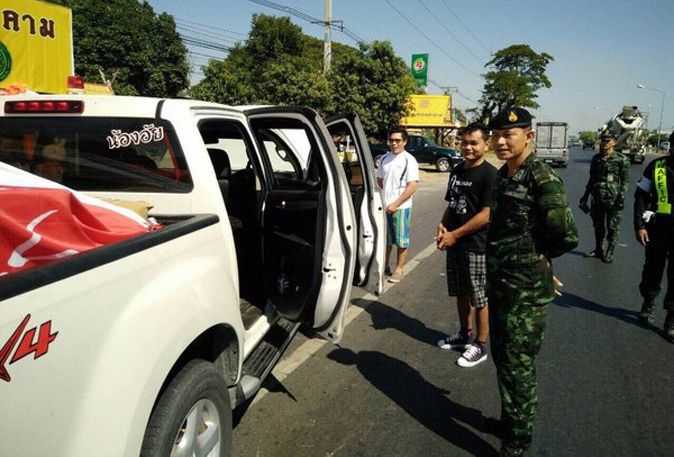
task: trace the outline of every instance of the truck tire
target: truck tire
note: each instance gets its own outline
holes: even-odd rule
[[[232,431],[232,414],[227,386],[222,377],[211,363],[203,360],[193,360],[180,370],[161,394],[152,413],[144,435],[141,457],[165,457],[171,455],[183,455],[174,453],[180,444],[181,451],[187,451],[184,455],[204,455],[210,457],[229,457],[231,453]]]
[[[441,172],[445,172],[449,171],[451,165],[449,159],[444,157],[442,157],[437,159],[435,165],[436,165],[436,169]]]

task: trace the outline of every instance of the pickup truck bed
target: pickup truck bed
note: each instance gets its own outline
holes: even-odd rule
[[[13,274],[0,279],[0,302],[16,296],[92,269],[127,257],[144,250],[157,246],[211,225],[218,223],[219,219],[217,215],[200,215],[195,216],[156,218],[165,226],[161,230],[149,233],[124,241],[102,247],[60,260],[40,268],[36,268]]]

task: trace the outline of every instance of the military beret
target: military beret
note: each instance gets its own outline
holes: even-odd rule
[[[615,140],[616,138],[614,134],[608,130],[606,130],[602,132],[600,136],[600,139],[610,140],[611,139]]]
[[[668,141],[669,139],[670,144],[674,143],[674,130],[670,135]]]
[[[532,123],[532,116],[527,110],[517,107],[511,107],[502,111],[492,118],[489,124],[489,128],[492,130],[531,127]]]

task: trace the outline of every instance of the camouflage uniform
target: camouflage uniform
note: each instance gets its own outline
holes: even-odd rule
[[[536,389],[535,358],[540,349],[544,334],[546,305],[554,299],[553,275],[549,259],[559,256],[577,246],[577,229],[566,199],[563,182],[551,168],[530,155],[512,177],[507,177],[507,166],[503,166],[499,171],[494,204],[492,208],[487,250],[488,292],[490,307],[491,344],[502,402],[501,418],[505,435],[504,442],[513,443],[525,450],[531,442],[537,401]]]
[[[626,157],[618,152],[614,152],[608,156],[598,153],[593,157],[590,168],[590,175],[585,192],[581,200],[581,206],[585,206],[588,196],[592,195],[591,215],[593,222],[595,234],[595,253],[608,262],[612,261],[613,255],[617,241],[624,202],[624,197],[628,188],[630,163]],[[605,254],[603,254],[603,242],[605,235],[608,243]]]

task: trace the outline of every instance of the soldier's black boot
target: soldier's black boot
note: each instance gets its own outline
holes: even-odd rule
[[[600,260],[603,259],[603,254],[602,245],[601,243],[597,243],[594,250],[593,250],[586,254],[587,257],[592,257],[600,259]]]
[[[672,343],[674,343],[674,311],[669,310],[666,316],[664,326],[664,333],[666,338]]]
[[[654,313],[655,315],[655,306],[653,302],[645,301],[642,306],[641,310],[639,314],[639,319],[644,323],[653,324],[655,319]]]
[[[610,242],[607,247],[606,251],[603,255],[601,260],[605,263],[612,263],[613,261],[616,244],[615,242]]]

